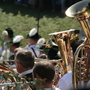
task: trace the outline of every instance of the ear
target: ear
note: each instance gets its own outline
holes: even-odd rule
[[[37,79],[41,78],[37,73],[36,76]]]
[[[37,81],[42,82],[44,80],[42,79],[41,78],[37,73],[36,75]]]
[[[19,62],[17,62],[18,67],[22,68],[23,67],[21,63]]]
[[[36,77],[38,80],[42,78],[37,74],[36,73]]]

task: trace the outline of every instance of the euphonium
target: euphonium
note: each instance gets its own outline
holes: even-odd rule
[[[71,35],[75,30],[72,29],[70,30],[58,32],[48,34],[52,36],[53,36],[54,39],[56,44],[58,45],[61,56],[62,60],[62,65],[64,69],[64,74],[65,74],[69,71],[71,71],[67,69],[70,68],[67,66],[70,66],[71,69],[72,59],[72,51],[71,53],[72,49],[70,43],[70,39]]]
[[[81,25],[86,37],[85,41],[77,48],[75,54],[74,54],[73,69],[72,76],[74,88],[82,87],[82,82],[84,86],[84,88],[89,80],[90,73],[90,69],[89,65],[90,65],[89,57],[90,55],[88,55],[90,50],[90,0],[84,0],[79,2],[78,2],[67,9],[65,13],[66,13],[66,15],[70,17],[74,17],[78,20]]]

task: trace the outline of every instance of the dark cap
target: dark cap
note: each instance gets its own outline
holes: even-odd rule
[[[44,52],[48,57],[50,59],[58,59],[59,58],[58,55],[58,49],[59,51],[58,46],[53,46],[49,48],[44,48]]]
[[[13,30],[10,28],[8,28],[4,29],[8,32],[8,36],[9,38],[13,38],[14,34]]]
[[[33,28],[33,30],[32,28],[27,36],[27,38],[38,39],[40,38],[40,35],[38,33],[37,28]]]

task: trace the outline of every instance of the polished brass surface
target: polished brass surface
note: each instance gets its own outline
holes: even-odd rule
[[[89,63],[90,65],[89,61],[90,63],[89,58],[89,57],[88,53],[89,55],[90,45],[90,0],[85,0],[81,1],[73,5],[67,9],[65,13],[66,13],[67,16],[71,17],[75,17],[79,22],[85,34],[86,38],[86,39],[83,44],[80,45],[77,49],[74,55],[73,68],[72,75],[73,73],[72,77],[73,83],[74,88],[78,88],[84,86],[84,87],[86,86],[88,81],[89,81],[90,70]],[[83,86],[82,84],[83,82]]]
[[[85,8],[87,8],[88,4],[90,1],[90,0],[84,0],[79,2],[78,2],[69,7],[66,11],[65,14],[70,17],[76,17],[78,15],[82,15],[84,12]]]
[[[58,46],[59,47],[59,50],[61,55],[61,58],[62,58],[62,65],[64,69],[64,71],[63,71],[65,75],[66,73],[68,73],[68,71],[70,71],[71,65],[72,65],[72,52],[71,52],[72,49],[70,44],[70,37],[71,37],[71,35],[75,31],[74,29],[71,29],[72,30],[60,31],[60,32],[50,33],[49,35],[51,35],[55,41],[55,42]],[[70,68],[69,68],[70,67]],[[68,69],[69,68],[69,69]]]

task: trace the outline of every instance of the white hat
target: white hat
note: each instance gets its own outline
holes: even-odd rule
[[[39,38],[39,37],[38,33],[37,28],[34,28],[30,30],[29,34],[29,38]]]
[[[30,30],[29,35],[30,37],[34,36],[37,32],[37,30],[38,29],[34,28]]]
[[[36,48],[40,49],[41,47],[45,46],[45,38],[41,38],[37,41]]]
[[[21,40],[25,38],[21,35],[18,35],[14,37],[13,42],[13,43],[17,43],[21,41]]]
[[[3,36],[8,36],[8,32],[4,30],[2,33]]]
[[[12,43],[13,46],[18,46],[19,48],[20,44],[20,41],[25,38],[21,35],[18,35],[13,38],[13,43],[12,41],[13,45]]]

